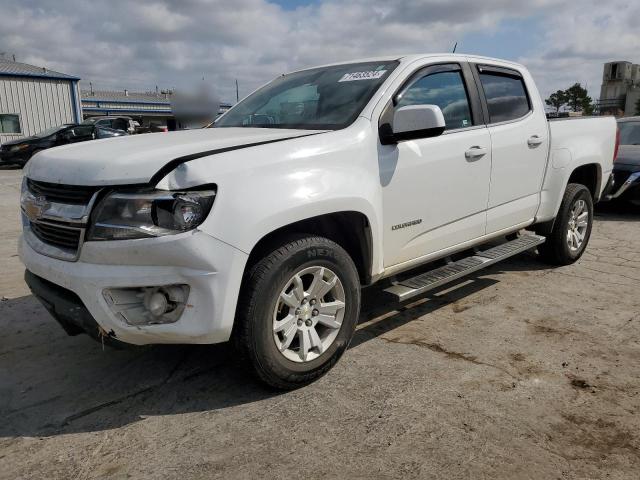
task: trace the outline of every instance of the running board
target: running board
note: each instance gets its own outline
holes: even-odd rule
[[[384,290],[399,301],[403,301],[439,287],[508,258],[536,247],[545,242],[545,237],[532,234],[528,234],[483,251],[477,251],[473,255],[421,274],[398,282]]]

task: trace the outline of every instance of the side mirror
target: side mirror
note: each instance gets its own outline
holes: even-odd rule
[[[446,125],[442,110],[436,105],[411,105],[398,108],[394,113],[392,128],[393,140],[397,141],[438,136],[444,132]]]

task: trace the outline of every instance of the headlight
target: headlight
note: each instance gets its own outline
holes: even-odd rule
[[[30,146],[27,144],[18,144],[20,145],[15,145],[10,148],[10,151],[13,152],[20,151],[28,148]]]
[[[174,192],[153,190],[148,192],[113,192],[106,196],[98,205],[92,219],[92,223],[87,240],[105,240],[134,239],[156,237],[184,232],[195,228],[205,220],[212,206],[216,194],[215,190]]]

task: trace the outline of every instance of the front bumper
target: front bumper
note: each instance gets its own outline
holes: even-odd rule
[[[24,279],[33,294],[71,337],[82,333],[86,333],[95,339],[109,342],[113,341],[100,327],[84,305],[78,296],[71,291],[50,282],[26,270]]]
[[[92,320],[105,332],[120,341],[133,344],[172,343],[215,343],[227,341],[231,334],[238,294],[247,257],[245,253],[201,231],[196,230],[182,234],[150,239],[84,243],[79,261],[71,262],[45,256],[33,250],[22,236],[20,240],[19,254],[29,273],[47,281],[32,290],[51,312],[51,306],[65,310],[67,315],[53,315],[68,320],[68,312],[74,311],[56,300],[60,295],[48,297],[46,291],[60,287],[73,293],[88,313],[88,317],[78,310],[80,317],[66,323],[72,330],[67,333],[76,334],[76,327],[93,335],[98,330]],[[187,306],[176,323],[134,326],[128,324],[112,310],[103,295],[104,289],[169,285],[188,284],[190,288]]]

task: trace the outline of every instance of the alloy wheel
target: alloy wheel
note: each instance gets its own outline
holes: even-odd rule
[[[589,213],[587,203],[582,199],[578,199],[571,208],[568,225],[566,240],[570,251],[574,252],[578,251],[582,247],[587,231],[589,223]]]
[[[333,344],[341,328],[345,309],[345,292],[339,277],[329,268],[318,266],[312,266],[295,273],[287,282],[279,295],[273,314],[273,338],[280,353],[290,360],[296,362],[308,362],[317,358]]]

